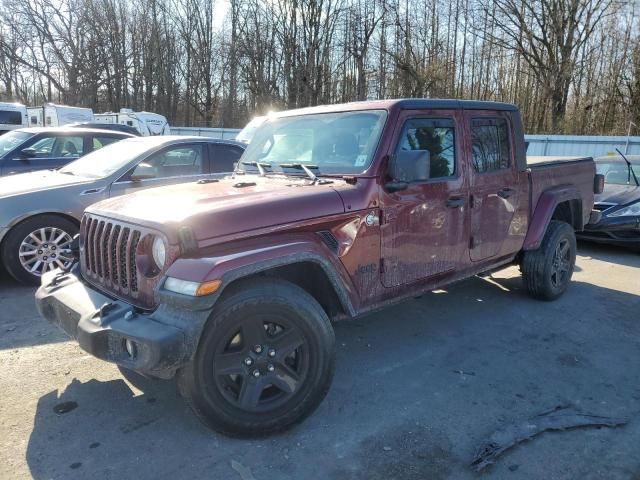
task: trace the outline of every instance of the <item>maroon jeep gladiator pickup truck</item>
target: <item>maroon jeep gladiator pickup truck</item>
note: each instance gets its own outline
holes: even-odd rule
[[[592,158],[527,162],[522,123],[516,105],[489,102],[427,99],[408,99],[316,107],[279,113],[260,126],[232,177],[155,189],[107,200],[88,208],[82,220],[77,253],[79,261],[71,270],[45,274],[36,296],[40,314],[75,338],[83,349],[95,356],[148,376],[167,378],[176,375],[181,393],[197,415],[213,429],[232,435],[260,435],[283,429],[311,414],[331,387],[336,345],[331,321],[353,317],[462,279],[514,263],[521,267],[525,287],[534,297],[552,301],[565,291],[573,273],[576,251],[575,235],[589,220],[598,183]]]

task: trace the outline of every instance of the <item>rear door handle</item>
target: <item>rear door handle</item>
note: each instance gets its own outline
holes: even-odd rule
[[[462,207],[465,203],[465,199],[461,197],[450,197],[446,203],[447,207],[451,208],[455,208]]]
[[[508,198],[514,194],[515,192],[515,190],[508,188],[504,188],[497,193],[497,195],[504,199]]]

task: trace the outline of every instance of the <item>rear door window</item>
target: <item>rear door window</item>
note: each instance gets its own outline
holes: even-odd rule
[[[105,146],[120,140],[121,139],[116,137],[102,136],[94,136],[93,139],[92,144],[92,148],[94,151],[99,149]]]
[[[211,173],[221,173],[232,172],[234,169],[234,163],[238,162],[244,150],[234,146],[217,144],[219,145],[211,145]]]
[[[510,168],[510,159],[509,132],[506,120],[498,118],[471,119],[472,161],[474,170],[479,173],[483,173],[506,169]]]

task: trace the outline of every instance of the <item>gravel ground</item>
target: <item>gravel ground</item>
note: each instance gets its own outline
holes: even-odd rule
[[[114,478],[259,480],[264,479],[430,479],[453,478],[640,479],[640,254],[581,244],[573,286],[560,300],[549,304],[526,297],[516,268],[506,269],[484,279],[475,278],[336,327],[338,354],[336,377],[329,395],[314,415],[289,432],[261,440],[244,441],[226,438],[204,428],[178,397],[174,383],[141,379],[132,383],[124,379],[115,366],[93,359],[38,317],[33,302],[33,288],[18,287],[4,274],[0,274],[0,479]],[[480,475],[468,467],[478,446],[497,428],[569,402],[592,413],[630,417],[630,423],[620,428],[585,428],[544,434],[511,450]]]

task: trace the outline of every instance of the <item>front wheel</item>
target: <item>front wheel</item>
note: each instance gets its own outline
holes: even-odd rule
[[[283,430],[300,421],[314,411],[328,392],[333,376],[335,357],[335,336],[327,315],[317,301],[304,290],[286,281],[271,279],[249,281],[225,294],[212,313],[202,335],[193,361],[178,373],[178,385],[187,402],[201,420],[216,431],[235,436],[259,436]]]
[[[531,296],[544,300],[554,300],[563,294],[569,285],[575,267],[576,251],[576,241],[574,229],[564,221],[551,220],[540,247],[536,250],[525,252],[521,266],[525,287]]]
[[[1,254],[3,262],[8,272],[17,280],[26,284],[38,285],[43,274],[50,270],[58,268],[67,268],[73,261],[70,248],[74,235],[78,233],[78,226],[73,222],[65,218],[53,215],[42,215],[25,220],[11,229],[4,240]]]

